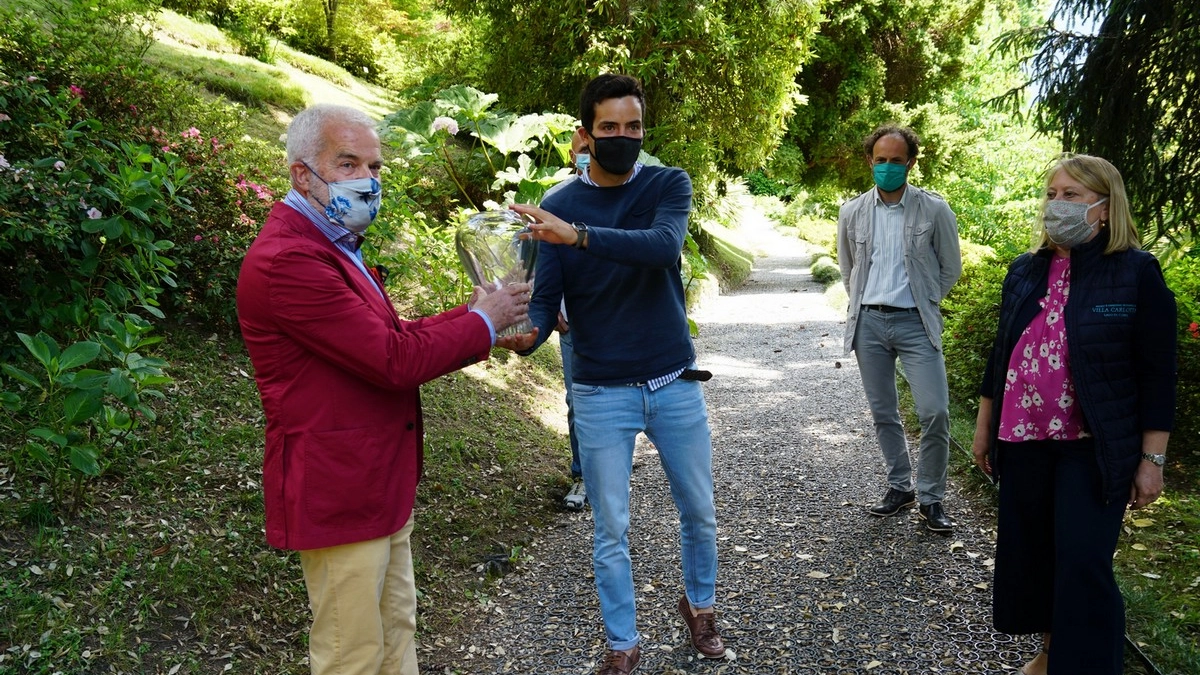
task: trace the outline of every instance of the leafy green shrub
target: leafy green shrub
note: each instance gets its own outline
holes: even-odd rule
[[[756,195],[780,196],[786,193],[786,187],[782,184],[766,175],[762,170],[749,172],[744,178],[751,194]]]
[[[164,397],[157,388],[173,382],[164,372],[166,361],[138,353],[161,340],[150,336],[151,324],[133,314],[120,318],[110,313],[99,320],[102,331],[98,341],[78,341],[64,350],[47,334],[17,335],[41,370],[38,376],[8,363],[3,364],[3,372],[25,391],[0,393],[4,406],[24,425],[26,439],[25,454],[13,453],[18,465],[47,480],[50,507],[65,507],[68,514],[75,514],[82,504],[86,482],[100,475],[111,459],[111,453],[128,445],[139,428],[155,422],[156,414],[144,399]],[[99,358],[112,364],[106,371],[83,367]]]
[[[250,20],[238,20],[240,21],[229,28],[229,35],[238,46],[238,53],[262,62],[270,64],[275,62],[274,49],[274,42],[269,33],[259,24],[254,23]]]
[[[1168,264],[1163,271],[1168,285],[1175,292],[1178,311],[1179,337],[1178,342],[1178,380],[1176,416],[1176,428],[1172,436],[1172,447],[1196,447],[1200,440],[1200,249],[1193,248],[1190,254]]]
[[[396,112],[386,118],[384,139],[406,159],[405,170],[421,173],[435,167],[451,180],[463,202],[471,209],[478,210],[486,201],[536,203],[550,186],[570,175],[565,167],[570,135],[578,124],[572,116],[560,114],[531,114],[519,116],[493,107],[499,97],[466,86],[458,85],[438,92],[434,98]],[[410,180],[408,184],[419,184],[420,180]]]
[[[384,189],[379,217],[372,226],[373,235],[364,242],[365,256],[389,269],[388,287],[394,300],[402,306],[402,313],[412,316],[428,316],[465,302],[471,290],[471,283],[460,263],[455,247],[455,220],[451,217],[444,219],[431,218],[413,196],[415,183],[425,183],[427,178],[418,172],[403,170],[409,165],[401,159],[384,168]]]
[[[5,262],[0,268],[0,285],[10,290],[2,300],[3,315],[10,325],[27,330],[42,329],[60,335],[86,336],[101,315],[139,310],[161,318],[158,299],[165,286],[173,284],[174,261],[166,256],[174,243],[158,236],[159,224],[170,221],[172,213],[189,207],[178,192],[190,175],[171,158],[152,157],[148,147],[122,142],[119,146],[97,138],[98,123],[91,121],[77,124],[58,138],[62,153],[30,160],[4,161],[0,173],[0,255]]]
[[[820,255],[814,260],[811,266],[811,273],[814,280],[822,284],[827,286],[836,282],[840,281],[841,277],[840,269],[837,263],[830,257],[826,255]]]
[[[1007,271],[1007,264],[994,258],[977,261],[967,261],[960,279],[941,304],[945,319],[945,329],[943,333],[943,352],[945,357],[950,395],[953,402],[969,410],[978,406],[978,391],[994,341],[998,325],[1002,283]]]

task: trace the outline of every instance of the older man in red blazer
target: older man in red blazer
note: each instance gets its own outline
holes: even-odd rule
[[[414,642],[416,603],[410,544],[414,496],[422,465],[422,424],[418,385],[488,357],[492,345],[521,349],[532,343],[531,335],[496,339],[496,332],[526,318],[530,286],[518,283],[487,294],[478,288],[469,303],[433,317],[407,322],[398,316],[373,270],[364,266],[358,246],[379,209],[381,153],[374,122],[362,112],[341,106],[317,105],[300,113],[289,127],[287,150],[292,189],[274,208],[243,262],[238,284],[238,315],[267,418],[263,475],[267,542],[274,547],[298,550],[313,613],[309,647],[313,674],[418,673]]]

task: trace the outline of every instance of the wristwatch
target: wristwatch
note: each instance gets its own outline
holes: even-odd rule
[[[577,235],[577,240],[573,243],[573,247],[577,249],[582,249],[586,246],[587,226],[584,222],[572,222],[571,225],[574,229]]]
[[[1154,464],[1160,467],[1165,466],[1166,454],[1158,454],[1142,453],[1141,458]]]

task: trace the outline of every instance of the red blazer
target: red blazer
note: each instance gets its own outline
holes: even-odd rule
[[[267,421],[263,476],[267,542],[274,547],[303,550],[369,540],[393,534],[404,526],[411,515],[422,464],[423,432],[418,385],[488,357],[492,343],[485,319],[461,306],[437,316],[415,321],[402,321],[374,283],[302,214],[278,202],[242,263],[237,292],[238,317],[254,371]]]

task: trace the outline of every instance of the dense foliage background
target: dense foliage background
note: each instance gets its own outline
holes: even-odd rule
[[[289,559],[262,550],[236,569],[240,539],[258,537],[262,519],[257,487],[261,417],[236,330],[233,300],[238,264],[271,205],[287,188],[280,136],[290,115],[327,90],[329,100],[353,100],[384,121],[386,202],[366,255],[392,269],[388,287],[405,314],[428,314],[462,301],[467,290],[453,249],[452,230],[464,213],[509,201],[533,202],[564,176],[581,83],[602,71],[621,70],[642,77],[648,93],[648,160],[685,167],[695,179],[698,203],[684,260],[689,283],[736,267],[711,232],[735,228],[746,191],[820,249],[813,274],[838,287],[831,219],[841,201],[870,185],[859,139],[875,125],[890,120],[914,127],[924,140],[913,182],[943,194],[959,215],[965,273],[947,301],[946,353],[954,408],[968,420],[993,329],[1006,264],[1027,247],[1046,167],[1061,149],[1096,152],[1122,168],[1149,248],[1159,256],[1179,302],[1180,398],[1169,471],[1193,480],[1200,469],[1200,249],[1196,249],[1196,48],[1200,13],[1187,3],[1059,1],[1050,14],[1040,1],[719,0],[714,2],[377,0],[152,0],[12,0],[0,6],[0,407],[0,487],[5,487],[0,542],[13,559],[29,555],[90,565],[104,580],[103,601],[79,600],[97,592],[78,575],[41,576],[26,565],[0,585],[0,647],[25,645],[0,656],[0,672],[89,671],[96,653],[122,669],[156,670],[155,654],[134,649],[132,637],[165,629],[161,611],[191,613],[188,645],[211,644],[234,623],[278,614],[279,601],[304,606]],[[478,505],[479,495],[453,469],[483,463],[498,466],[491,523],[450,514],[433,526],[447,547],[421,551],[422,591],[437,595],[466,552],[462,534],[500,531],[506,514],[530,514],[527,496],[553,482],[557,448],[521,455],[496,420],[447,415],[431,424],[429,451],[439,457],[427,494],[432,506]],[[1169,606],[1161,647],[1200,633],[1195,584],[1187,585],[1199,555],[1195,538],[1163,546],[1184,580],[1171,595],[1148,600]],[[154,525],[175,518],[163,482],[179,495],[231,489],[176,530]],[[428,408],[487,393],[487,385],[455,377],[430,387]],[[499,364],[494,376],[523,376],[554,387],[554,363]],[[216,588],[194,607],[182,607],[189,575]],[[303,621],[277,618],[293,648],[302,650]],[[134,544],[135,530],[156,531],[150,563]],[[141,507],[138,524],[103,519],[131,504]],[[189,672],[211,672],[214,661],[197,656]],[[286,672],[296,664],[256,664],[266,672]],[[534,425],[518,406],[504,413]]]

